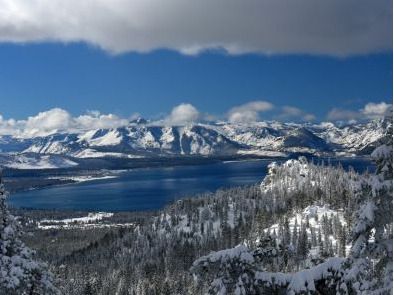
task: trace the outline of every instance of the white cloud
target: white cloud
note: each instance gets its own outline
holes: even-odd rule
[[[24,132],[27,136],[31,136],[46,135],[55,132],[68,130],[71,126],[72,122],[72,118],[70,114],[66,111],[59,108],[55,108],[48,111],[42,112],[39,113],[35,116],[28,117],[24,127]]]
[[[136,113],[127,118],[123,118],[113,114],[103,114],[98,111],[89,111],[84,114],[74,117],[68,112],[60,108],[54,108],[47,111],[41,112],[34,116],[30,116],[25,120],[5,119],[0,114],[0,135],[12,135],[24,138],[46,136],[51,134],[67,132],[76,133],[83,131],[95,129],[99,129],[116,128],[128,125],[130,121],[141,116]],[[172,112],[164,120],[164,124],[172,125],[182,125],[198,121],[201,117],[197,109],[190,104],[181,104],[173,108]]]
[[[333,121],[346,121],[358,119],[360,117],[360,113],[357,111],[348,110],[337,108],[332,108],[327,115],[327,119]]]
[[[86,114],[78,117],[74,119],[75,128],[86,129],[93,129],[91,128],[97,129],[116,128],[122,126],[128,125],[129,120],[121,118],[116,115],[112,114],[102,114],[98,111],[91,111]]]
[[[292,106],[284,106],[283,105],[281,114],[279,116],[280,119],[285,120],[292,120],[303,121],[308,122],[313,121],[316,119],[315,115],[308,113],[307,113],[300,109]]]
[[[116,128],[128,125],[131,120],[141,116],[134,114],[128,118],[123,118],[113,114],[103,114],[98,111],[89,111],[82,115],[74,117],[68,112],[60,108],[54,108],[47,111],[41,112],[34,116],[30,116],[24,120],[7,119],[0,115],[0,135],[13,135],[19,137],[31,137],[44,136],[60,132],[67,132],[76,133],[88,130],[97,129]],[[327,118],[332,121],[348,121],[378,118],[392,115],[392,105],[385,102],[379,103],[368,103],[361,109],[357,111],[334,108],[328,113]],[[151,124],[168,125],[176,125],[180,126],[191,123],[195,123],[199,121],[211,121],[216,120],[214,116],[199,112],[193,105],[186,103],[182,103],[172,109],[171,113],[161,121],[152,122]],[[227,114],[228,121],[234,123],[248,123],[260,120],[260,113],[270,111],[275,107],[270,103],[266,101],[254,101],[232,108]],[[316,119],[313,114],[309,114],[295,107],[285,106],[280,108],[281,112],[278,117],[285,120],[297,119],[303,121],[312,121]]]
[[[382,103],[370,103],[366,104],[362,110],[362,113],[369,117],[380,117],[389,115],[393,111],[392,106],[392,104],[388,104],[384,102],[380,102]]]
[[[195,54],[202,50],[210,48],[223,48],[231,53],[257,52],[268,54],[306,53],[341,56],[374,52],[392,49],[392,0],[332,0],[328,1],[302,0],[295,1],[291,0],[198,0],[194,1],[174,0],[161,1],[157,0],[66,0],[0,0],[0,41],[21,43],[49,41],[72,42],[86,42],[115,53],[130,51],[144,52],[160,48],[168,48],[177,50],[187,54]]]
[[[164,123],[168,125],[184,125],[189,123],[196,122],[199,118],[200,114],[198,110],[192,105],[187,103],[183,103],[173,108],[170,114],[170,115],[165,118]]]
[[[128,120],[119,117],[113,114],[101,114],[97,111],[92,111],[77,117],[72,117],[70,113],[60,108],[54,108],[47,111],[41,112],[34,116],[30,116],[25,120],[5,119],[0,115],[0,135],[14,135],[20,137],[31,137],[44,136],[59,132],[77,132],[91,129],[110,128],[114,128],[126,125],[128,124]]]
[[[233,108],[229,111],[228,116],[228,120],[233,123],[245,123],[258,121],[260,117],[259,116],[260,113],[263,112],[273,109],[274,106],[270,103],[266,101],[253,101]]]
[[[0,135],[7,135],[14,134],[16,130],[20,128],[20,121],[19,121],[12,119],[4,119],[2,115],[0,115]]]
[[[391,115],[393,110],[392,105],[385,102],[375,103],[371,102],[366,104],[363,108],[357,111],[353,110],[349,110],[337,108],[333,108],[327,115],[327,119],[334,121],[349,121],[356,120],[371,119],[380,118]]]

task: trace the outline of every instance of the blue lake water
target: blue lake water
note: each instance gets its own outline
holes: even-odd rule
[[[52,209],[96,210],[105,211],[149,210],[161,208],[173,200],[203,192],[214,191],[220,188],[252,184],[260,182],[266,174],[268,164],[273,161],[269,160],[239,161],[216,163],[207,165],[181,166],[166,168],[147,168],[130,170],[119,174],[118,178],[105,179],[46,188],[18,193],[11,196],[9,202],[12,206],[33,208]],[[351,165],[357,172],[362,172],[373,167],[367,159],[356,158],[354,159],[332,160],[333,165],[339,162],[347,169]]]

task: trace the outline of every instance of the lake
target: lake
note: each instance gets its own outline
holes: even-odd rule
[[[166,168],[145,168],[126,171],[121,173],[115,178],[96,180],[22,192],[10,196],[9,203],[15,207],[21,207],[47,209],[68,209],[81,210],[104,211],[150,210],[161,208],[170,202],[180,198],[194,195],[198,193],[214,191],[218,189],[258,183],[263,179],[267,172],[267,165],[273,161],[271,158],[262,160],[233,161],[191,166],[181,166]],[[373,168],[371,162],[364,158],[355,158],[353,159],[339,159],[331,160],[332,164],[341,163],[346,170],[351,165],[358,173]]]

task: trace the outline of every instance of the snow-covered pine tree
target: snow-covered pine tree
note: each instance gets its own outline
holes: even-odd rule
[[[284,224],[283,241],[284,246],[286,246],[290,245],[291,241],[291,236],[290,229],[289,220],[287,216],[285,216]]]
[[[302,261],[307,257],[308,251],[308,239],[306,229],[306,225],[304,224],[302,224],[298,240],[297,251],[298,258]]]
[[[292,242],[293,247],[296,248],[298,243],[298,228],[297,217],[295,220],[294,228],[293,226]]]
[[[393,171],[392,144],[389,146],[383,145],[375,149],[371,156],[377,165],[376,174],[364,178],[361,183],[361,193],[359,197],[360,207],[355,216],[355,221],[352,232],[353,239],[350,256],[345,266],[344,284],[341,285],[341,289],[347,292],[354,292],[364,294],[392,294],[393,255],[392,248],[393,247],[392,216],[393,197],[392,193]]]
[[[255,263],[255,259],[249,249],[241,244],[236,247],[215,252],[210,255],[201,257],[193,263],[191,271],[195,277],[200,283],[209,285],[203,287],[208,289],[208,294],[237,294],[241,295],[252,294],[258,294],[254,284],[254,278],[256,270]]]
[[[38,261],[34,260],[34,251],[25,246],[21,239],[22,232],[20,223],[9,211],[7,207],[6,200],[8,194],[5,190],[0,171],[0,294],[15,295],[27,295],[58,294],[58,290],[53,284],[52,274],[46,270],[46,266]]]
[[[346,235],[346,231],[345,227],[342,227],[342,225],[339,229],[339,246],[338,253],[340,257],[345,257],[346,255],[346,246],[347,240]]]
[[[279,256],[277,250],[271,246],[269,240],[267,247],[251,250],[243,245],[239,245],[233,248],[219,251],[200,258],[194,262],[191,271],[204,294],[223,294],[246,295],[269,294],[334,294],[341,264],[343,260],[340,258],[334,257],[313,267],[294,273],[272,272],[266,271],[264,261]]]

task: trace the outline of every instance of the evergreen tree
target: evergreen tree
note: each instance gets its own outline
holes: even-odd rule
[[[306,258],[308,253],[308,239],[306,230],[306,226],[304,223],[301,227],[300,234],[298,239],[297,252],[298,257],[302,260]]]
[[[52,275],[46,269],[45,265],[34,260],[34,251],[25,246],[21,239],[22,233],[21,226],[17,219],[9,213],[6,203],[7,193],[5,190],[1,175],[0,176],[0,275],[0,294],[16,295],[33,294],[39,295],[44,294],[56,294],[59,292],[53,284]]]
[[[325,249],[324,248],[324,243],[323,245],[322,236],[321,229],[319,226],[318,231],[318,235],[317,240],[319,248],[319,252],[322,253],[324,253]]]
[[[313,247],[317,247],[317,240],[316,231],[314,227],[312,227],[310,228],[311,234],[311,246]]]
[[[352,232],[353,237],[351,253],[346,265],[346,274],[344,279],[347,284],[346,288],[358,293],[361,292],[367,294],[373,291],[378,294],[392,293],[393,286],[392,281],[393,258],[392,253],[392,201],[393,197],[392,192],[393,173],[392,158],[392,146],[383,145],[375,149],[372,155],[377,167],[376,174],[365,178],[361,184],[362,190],[359,199],[361,205],[355,216],[355,223]]]
[[[292,244],[295,249],[297,247],[298,239],[298,224],[297,219],[296,217],[293,230],[292,239]]]
[[[338,237],[339,243],[339,256],[344,257],[346,256],[346,229],[344,227],[340,227],[339,234],[339,239]]]
[[[286,246],[290,245],[291,241],[291,237],[289,221],[288,217],[286,216],[284,220],[283,238],[283,242],[284,246]]]

